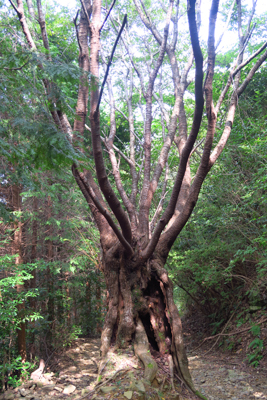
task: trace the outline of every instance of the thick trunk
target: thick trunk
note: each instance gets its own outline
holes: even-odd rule
[[[173,300],[172,285],[164,268],[164,261],[156,253],[145,263],[137,258],[128,259],[121,246],[116,246],[103,256],[104,271],[108,295],[108,309],[102,333],[101,355],[105,357],[111,345],[122,348],[135,341],[135,351],[145,365],[147,358],[143,359],[145,351],[140,355],[140,335],[144,337],[141,339],[142,345],[148,340],[151,349],[158,351],[163,354],[171,354],[173,361],[180,376],[187,385],[193,389],[193,385],[188,368],[188,364],[183,342],[181,321],[176,307]]]

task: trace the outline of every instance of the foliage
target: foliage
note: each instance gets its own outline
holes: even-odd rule
[[[260,361],[263,357],[262,353],[264,349],[264,346],[263,341],[260,337],[260,332],[261,330],[259,325],[253,325],[251,328],[251,332],[253,336],[257,336],[251,342],[248,347],[252,352],[251,354],[247,354],[247,358],[249,363],[253,366],[256,367],[258,366]]]
[[[240,310],[244,306],[247,313],[253,312],[252,308],[266,310],[267,305],[266,290],[267,245],[266,236],[266,167],[267,163],[266,154],[266,108],[267,100],[263,85],[267,78],[267,71],[264,67],[261,72],[255,77],[247,93],[239,101],[239,111],[230,144],[218,163],[211,172],[204,185],[195,211],[172,251],[168,263],[169,269],[176,285],[180,286],[179,295],[187,308],[194,307],[209,317],[214,329],[213,334],[222,327],[233,311]]]

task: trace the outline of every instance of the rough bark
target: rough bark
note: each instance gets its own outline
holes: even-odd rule
[[[148,348],[158,351],[163,354],[171,354],[181,377],[190,388],[194,390],[188,367],[188,364],[183,342],[182,327],[178,311],[173,300],[172,285],[164,268],[164,259],[157,252],[148,260],[144,263],[140,258],[128,258],[120,245],[103,255],[104,272],[108,294],[108,309],[101,338],[102,343],[101,350],[102,357],[106,357],[112,343],[119,347],[126,347],[135,339],[135,351],[145,365],[145,376],[153,381],[156,366],[149,372],[148,364],[153,362],[147,352]],[[133,242],[138,242],[136,237]]]

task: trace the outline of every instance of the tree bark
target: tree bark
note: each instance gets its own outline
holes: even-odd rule
[[[15,262],[16,266],[23,264],[22,249],[23,244],[21,215],[17,216],[14,225],[14,231],[12,247],[12,254],[16,255]],[[18,351],[21,358],[22,363],[26,362],[27,357],[26,348],[26,329],[25,322],[21,321],[17,330],[18,340]],[[18,185],[13,185],[11,189],[12,199],[11,198],[13,211],[20,213],[22,210],[22,205],[21,192],[22,188]],[[17,306],[18,312],[18,318],[22,320],[24,316],[25,312],[25,306],[24,301],[20,301]],[[24,284],[17,284],[17,292],[19,296],[24,292]]]
[[[109,250],[103,257],[104,272],[108,294],[108,309],[101,337],[101,353],[102,357],[106,356],[111,345],[114,344],[119,347],[126,347],[133,341],[137,341],[140,333],[140,320],[144,328],[143,339],[148,341],[150,348],[158,351],[162,354],[171,354],[177,369],[181,377],[188,386],[194,390],[188,367],[187,359],[183,342],[182,326],[178,311],[173,299],[172,284],[164,267],[165,259],[156,251],[145,263],[138,257],[130,258],[126,256],[123,248],[120,244]],[[148,361],[140,357],[144,364]],[[138,242],[136,237],[133,242]],[[137,350],[141,347],[137,344]]]
[[[52,240],[53,230],[51,218],[52,218],[52,207],[53,207],[52,203],[51,196],[48,196],[47,203],[47,232],[46,249],[47,267],[46,271],[47,285],[47,294],[48,298],[47,307],[48,327],[47,338],[51,344],[53,327],[55,316],[54,293],[54,277],[52,272],[53,250],[53,242]]]

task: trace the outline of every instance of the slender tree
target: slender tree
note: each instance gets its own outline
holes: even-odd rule
[[[16,255],[15,262],[16,266],[23,263],[23,233],[22,226],[21,215],[17,215],[17,217],[14,223],[14,231],[12,245],[12,254]],[[18,336],[18,352],[21,357],[21,361],[24,363],[27,357],[26,348],[26,328],[24,319],[25,313],[25,306],[24,301],[19,301],[17,306],[18,312],[18,316],[21,321],[18,328],[17,332]],[[20,185],[12,185],[11,190],[11,204],[13,211],[19,214],[22,210],[21,187]],[[24,283],[17,283],[17,293],[20,294],[24,291]]]
[[[103,328],[101,352],[105,359],[113,339],[118,346],[123,347],[134,341],[136,353],[145,364],[145,378],[152,380],[156,373],[156,366],[148,351],[150,343],[161,352],[170,353],[175,366],[182,380],[194,391],[183,342],[181,321],[172,295],[172,285],[164,266],[172,245],[187,222],[196,204],[203,181],[225,147],[232,128],[238,99],[267,57],[266,42],[253,54],[244,59],[248,43],[253,31],[252,20],[256,5],[255,0],[245,26],[241,0],[236,0],[236,11],[238,25],[239,45],[228,80],[215,104],[213,89],[216,50],[215,28],[220,0],[212,0],[210,12],[207,51],[207,60],[203,59],[198,33],[200,21],[196,0],[188,0],[186,9],[177,1],[170,0],[167,8],[148,10],[143,0],[134,0],[135,10],[142,22],[142,27],[138,25],[145,39],[149,57],[143,59],[146,69],[137,61],[131,46],[130,26],[127,28],[126,19],[110,17],[117,35],[111,56],[107,59],[103,48],[102,61],[106,66],[103,84],[99,91],[100,67],[100,37],[112,9],[106,10],[106,17],[102,23],[101,0],[81,0],[80,20],[78,25],[78,12],[74,20],[79,48],[79,65],[82,71],[79,83],[76,116],[73,131],[55,96],[54,84],[45,78],[43,82],[51,103],[50,111],[56,126],[68,135],[75,145],[84,137],[89,92],[87,78],[90,72],[90,100],[89,115],[92,146],[96,176],[75,163],[72,167],[73,174],[90,208],[99,231],[102,251],[102,261],[108,294],[108,310]],[[116,106],[112,89],[112,59],[119,39],[121,39],[126,69],[125,80],[126,112],[121,111],[128,121],[130,136],[129,155],[114,144],[116,137]],[[178,48],[178,23],[184,10],[187,14],[191,52],[182,66],[179,60],[179,55],[183,58]],[[110,115],[110,129],[106,138],[102,135],[100,103],[106,80],[109,93]],[[29,47],[33,50],[38,51],[25,18],[22,0],[17,0],[17,5],[10,1],[18,16]],[[171,113],[165,107],[161,79],[167,69],[172,73],[173,97]],[[133,107],[133,96],[137,84],[139,88],[140,111],[144,120],[143,139],[136,134]],[[172,171],[172,186],[168,195],[168,203],[164,202],[168,177],[168,159],[174,144],[177,149],[179,164],[176,175]],[[154,145],[153,120],[156,104],[160,111],[162,126],[162,137],[156,163],[154,160]],[[38,5],[39,20],[43,42],[47,52],[47,59],[51,61],[46,24],[39,0]],[[194,110],[192,118],[188,118],[185,105],[187,88],[194,82]],[[214,141],[217,119],[222,106],[226,116],[220,138]],[[132,182],[130,190],[123,180],[120,168],[120,159],[127,163]],[[199,148],[201,156],[193,180],[189,157]],[[109,157],[113,178],[109,176],[102,141]],[[241,77],[241,69],[252,64],[245,75]],[[203,117],[206,113],[207,125],[204,129]],[[202,132],[201,148],[197,137]],[[110,44],[110,38],[106,36],[106,41]],[[161,20],[165,20],[163,30]],[[193,69],[196,74],[192,80]]]

